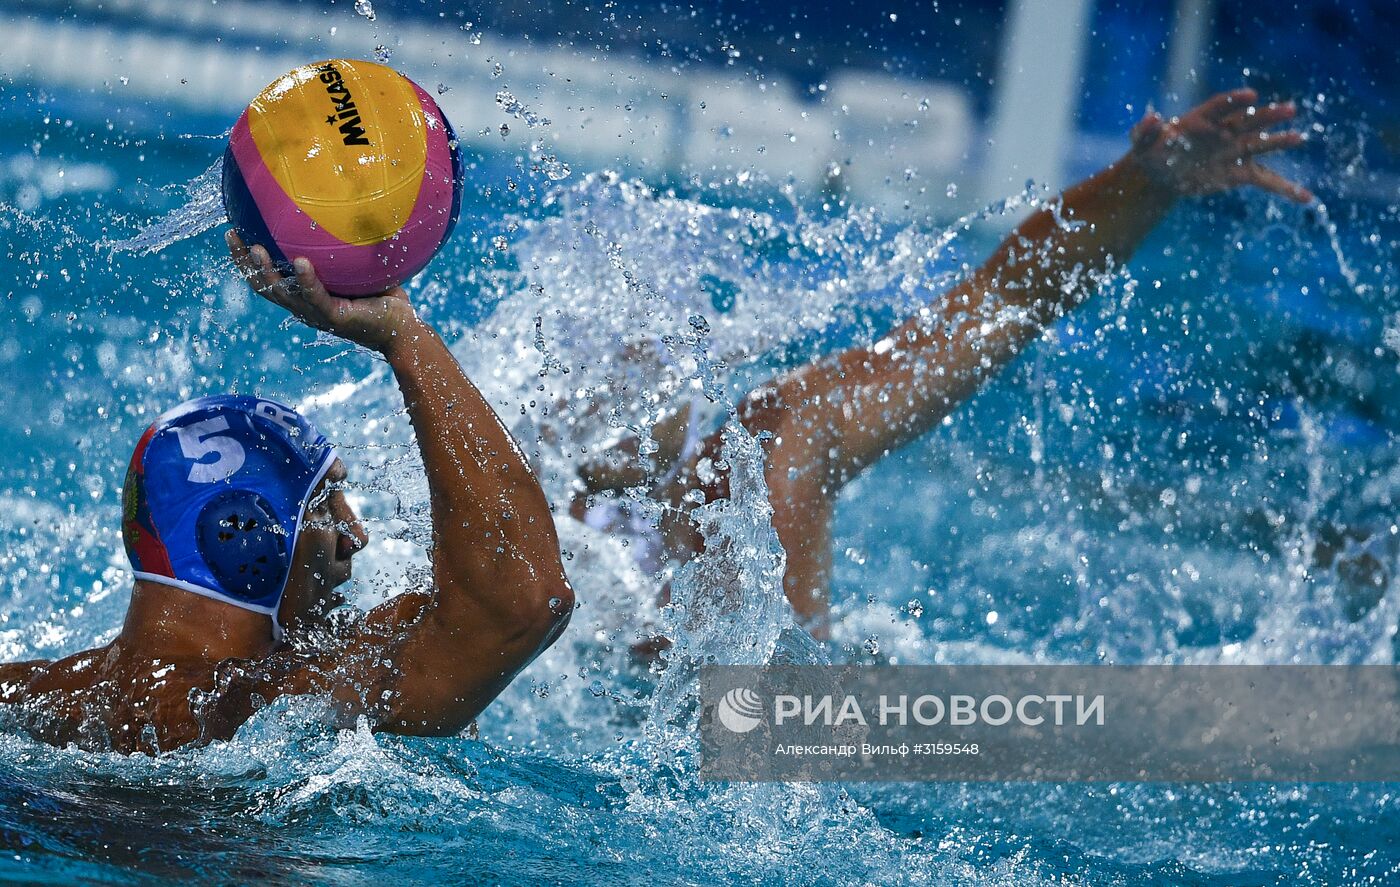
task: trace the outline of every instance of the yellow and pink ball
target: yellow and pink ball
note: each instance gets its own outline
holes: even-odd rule
[[[264,245],[274,262],[285,267],[298,256],[310,259],[327,290],[340,295],[361,296],[379,292],[405,281],[423,269],[449,237],[459,214],[464,172],[454,132],[434,100],[414,82],[382,64],[356,60],[331,60],[298,67],[269,85],[253,101],[232,129],[223,167],[223,194],[229,220],[246,243]]]

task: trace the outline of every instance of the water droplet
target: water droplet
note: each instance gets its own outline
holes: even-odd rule
[[[437,94],[442,95],[446,94],[452,88],[440,82],[437,86]]]
[[[376,15],[371,0],[356,0],[354,7],[355,12],[372,22],[376,20]]]
[[[552,122],[547,118],[539,115],[530,110],[507,89],[502,89],[497,92],[495,99],[504,111],[521,120],[529,127],[547,126]]]
[[[565,179],[571,174],[571,170],[569,166],[552,155],[545,155],[541,160],[541,168],[547,177],[553,181],[559,181]]]
[[[381,44],[375,47],[374,54],[376,59],[381,63],[386,63],[390,60],[391,52],[385,45]]]
[[[878,640],[874,635],[865,640],[863,647],[866,653],[872,656],[878,655],[880,651],[880,646]]]

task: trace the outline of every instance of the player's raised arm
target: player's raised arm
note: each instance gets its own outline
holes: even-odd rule
[[[781,398],[790,411],[787,422],[801,426],[812,439],[813,453],[830,452],[828,481],[838,485],[884,454],[925,433],[1004,366],[1048,325],[1094,292],[1095,275],[1126,260],[1181,196],[1211,193],[1249,184],[1298,202],[1312,200],[1310,192],[1256,162],[1259,155],[1300,145],[1304,137],[1299,132],[1270,130],[1296,116],[1292,103],[1257,105],[1254,90],[1242,89],[1213,97],[1181,117],[1167,120],[1151,112],[1132,131],[1130,151],[1111,167],[1065,191],[1052,207],[1035,213],[1015,230],[974,274],[918,316],[908,320],[870,348],[855,349],[795,373],[780,384]]]
[[[827,632],[827,597],[831,573],[830,522],[835,494],[866,466],[928,431],[1009,362],[1050,323],[1093,293],[1096,274],[1125,261],[1180,197],[1250,184],[1299,202],[1311,199],[1309,192],[1255,162],[1260,154],[1299,145],[1300,133],[1270,131],[1296,114],[1291,103],[1257,106],[1253,90],[1239,90],[1214,97],[1182,117],[1167,121],[1151,113],[1134,129],[1129,153],[1103,172],[1065,191],[1052,207],[1031,215],[972,276],[870,347],[855,348],[797,370],[751,394],[740,415],[749,431],[770,433],[766,475],[774,505],[774,525],[787,554],[784,588],[799,617],[819,638]]]
[[[417,437],[428,479],[433,519],[433,589],[391,600],[367,615],[356,650],[347,651],[347,669],[366,690],[366,706],[381,728],[414,733],[452,733],[461,729],[504,688],[519,671],[560,635],[572,611],[574,598],[562,566],[553,519],[544,494],[511,436],[431,327],[416,316],[401,287],[367,299],[343,299],[326,294],[308,261],[296,260],[296,282],[281,279],[260,247],[249,252],[233,235],[229,239],[235,261],[257,291],[310,325],[382,353],[395,373]]]

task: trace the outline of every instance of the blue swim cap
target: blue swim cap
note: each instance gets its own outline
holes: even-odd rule
[[[335,459],[334,449],[310,423],[286,405],[250,396],[220,395],[191,400],[162,415],[146,430],[133,453],[123,491],[123,538],[136,578],[180,588],[276,619],[292,563],[292,558],[307,501]]]

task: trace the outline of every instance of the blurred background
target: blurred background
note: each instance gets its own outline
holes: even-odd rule
[[[373,47],[411,77],[439,86],[440,101],[466,142],[485,152],[516,153],[542,134],[524,118],[502,125],[503,92],[553,126],[547,132],[562,159],[588,167],[607,166],[665,183],[718,170],[746,170],[811,191],[847,191],[860,202],[897,210],[958,213],[1021,188],[1028,178],[1053,189],[1117,156],[1124,133],[1149,105],[1168,112],[1183,109],[1210,92],[1246,82],[1268,97],[1294,97],[1312,107],[1345,106],[1342,113],[1368,128],[1352,159],[1377,174],[1344,182],[1357,196],[1391,200],[1400,148],[1400,5],[1392,0],[1301,0],[1273,5],[1237,0],[978,0],[680,3],[608,0],[447,5],[409,0],[328,0],[316,4],[219,0],[6,0],[0,3],[0,68],[11,109],[82,115],[129,127],[136,120],[168,136],[187,135],[192,119],[208,134],[222,133],[250,95],[310,54],[366,56]],[[19,84],[40,86],[39,104]]]

